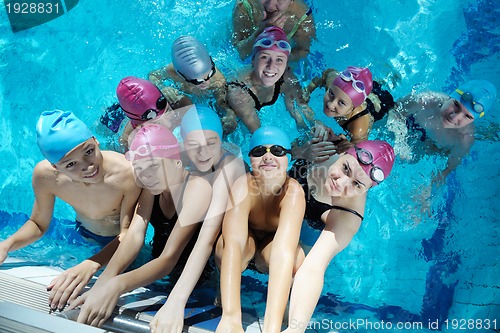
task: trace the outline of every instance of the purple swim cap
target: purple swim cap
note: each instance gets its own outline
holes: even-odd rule
[[[148,123],[140,127],[134,135],[133,139],[130,145],[130,148],[126,155],[127,160],[132,161],[148,158],[159,157],[169,159],[180,160],[180,147],[177,140],[170,130],[160,125]]]
[[[349,66],[334,79],[333,84],[341,89],[345,93],[349,96],[355,108],[356,107],[360,106],[371,92],[373,87],[372,74],[368,68],[364,68]]]
[[[391,171],[394,163],[395,156],[393,147],[385,141],[377,140],[368,140],[366,141],[362,141],[346,151],[346,153],[351,155],[356,158],[364,172],[373,180],[372,188],[387,178]]]
[[[271,50],[280,52],[284,53],[287,57],[290,55],[291,49],[288,39],[284,31],[278,27],[272,26],[266,28],[256,39],[253,46],[253,55],[254,55],[263,50]]]
[[[120,105],[131,122],[133,128],[147,121],[155,118],[163,114],[168,104],[166,100],[158,88],[150,81],[131,76],[122,79],[117,88],[116,92]]]

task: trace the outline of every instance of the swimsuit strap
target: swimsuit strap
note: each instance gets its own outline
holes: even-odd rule
[[[287,37],[290,41],[294,35],[298,30],[303,21],[312,13],[312,8],[310,7],[295,24],[294,26],[287,36]],[[248,0],[244,0],[246,1]]]
[[[335,209],[345,211],[351,213],[356,216],[359,217],[363,222],[364,217],[356,211],[352,209],[340,206],[332,205],[329,206],[333,209]]]
[[[347,120],[344,124],[341,125],[342,128],[347,131],[348,126],[354,121],[359,118],[370,113],[368,109],[365,109]]]
[[[259,111],[261,107],[272,105],[276,102],[279,97],[280,91],[281,91],[281,87],[284,82],[283,77],[280,77],[280,78],[276,83],[274,87],[274,90],[272,99],[270,101],[262,103],[258,103],[260,104],[260,108],[258,108]]]
[[[246,85],[244,83],[237,81],[232,81],[227,83],[227,86],[231,86],[231,85],[239,87],[246,91],[254,101],[254,105],[255,109],[260,110],[262,107],[274,104],[277,100],[279,96],[281,88],[281,86],[284,81],[282,76],[277,82],[275,85],[272,99],[270,101],[262,103],[260,101],[253,91]]]
[[[249,0],[240,0],[241,3],[246,10],[250,18],[253,27],[254,26],[255,28],[255,22],[253,16],[253,11],[252,7],[248,1]]]

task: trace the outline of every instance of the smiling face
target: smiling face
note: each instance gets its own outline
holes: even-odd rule
[[[158,157],[152,157],[150,158],[140,159],[132,162],[137,185],[150,191],[154,195],[161,194],[168,186],[168,181],[166,178],[171,163],[175,163],[175,161]]]
[[[283,52],[271,50],[263,50],[254,55],[253,61],[253,66],[254,68],[253,75],[259,82],[261,84],[265,86],[272,86],[281,78],[285,71],[287,66],[287,62],[288,58]]]
[[[470,124],[470,123],[474,121],[474,116],[467,110],[465,106],[456,100],[457,99],[449,98],[443,105],[440,110],[441,125],[445,128],[460,128]]]
[[[328,168],[324,185],[324,189],[329,196],[336,197],[350,197],[362,195],[372,187],[372,181],[368,175],[364,171],[357,160],[351,155],[347,154],[343,154],[339,159]]]
[[[338,87],[332,83],[329,88],[326,92],[324,96],[324,114],[329,117],[338,117],[345,116],[350,113],[354,109],[354,105],[348,95]]]
[[[103,157],[100,151],[98,140],[91,138],[80,144],[68,153],[55,165],[56,169],[65,174],[73,180],[88,183],[97,183],[103,180],[104,175],[103,166]]]
[[[208,171],[219,162],[222,155],[221,145],[221,141],[218,134],[214,131],[210,130],[193,130],[187,134],[184,140],[184,147],[188,156],[191,161],[200,172],[204,172]]]
[[[275,156],[269,151],[263,155],[259,157],[250,156],[250,160],[252,171],[255,176],[266,178],[272,178],[281,177],[286,174],[286,171],[288,167],[288,159],[287,155],[281,156]],[[270,147],[273,145],[263,145],[266,147]]]

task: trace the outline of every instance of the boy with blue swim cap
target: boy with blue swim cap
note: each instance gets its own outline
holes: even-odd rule
[[[458,101],[465,106],[467,110],[473,114],[475,119],[483,117],[486,112],[491,111],[496,101],[496,88],[490,81],[484,80],[471,80],[460,86],[451,93],[450,97]]]
[[[250,141],[250,159],[252,171],[238,178],[231,188],[231,193],[237,205],[226,212],[223,223],[222,236],[217,243],[216,258],[221,268],[221,297],[223,313],[217,331],[224,332],[243,332],[241,320],[240,295],[242,267],[246,268],[251,259],[254,258],[256,268],[262,272],[269,272],[268,294],[263,332],[280,332],[292,280],[293,272],[297,269],[304,257],[304,253],[298,243],[305,207],[304,191],[299,183],[287,175],[290,141],[285,132],[275,126],[265,126],[256,130]]]
[[[0,244],[0,264],[4,261],[9,252],[26,246],[41,238],[50,226],[56,197],[68,203],[75,210],[78,230],[83,236],[97,242],[107,242],[99,253],[78,265],[68,270],[52,281],[48,288],[51,292],[49,302],[51,309],[62,309],[66,303],[76,297],[90,279],[111,257],[119,241],[118,236],[123,236],[131,220],[140,190],[135,184],[132,167],[123,155],[110,151],[99,151],[99,144],[85,124],[72,113],[67,111],[54,110],[42,112],[36,126],[37,143],[46,160],[39,162],[35,167],[32,181],[35,198],[33,209],[29,220],[15,233]]]
[[[448,95],[443,93],[431,91],[408,95],[397,102],[394,112],[389,112],[388,129],[396,133],[395,151],[405,159],[405,155],[419,147],[423,146],[422,152],[417,152],[417,157],[423,153],[433,152],[446,155],[448,159],[445,169],[433,178],[433,182],[442,182],[450,172],[460,165],[462,158],[467,155],[474,141],[475,128],[473,122],[482,118],[484,114],[491,112],[496,104],[496,87],[490,82],[486,80],[470,80],[454,90]]]

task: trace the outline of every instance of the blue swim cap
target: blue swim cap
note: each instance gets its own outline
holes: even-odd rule
[[[93,137],[93,135],[84,123],[79,119],[70,111],[52,110],[52,111],[43,111],[36,125],[37,141],[38,147],[44,156],[50,163],[55,164],[59,162],[66,154],[85,141]]]
[[[290,140],[285,132],[281,129],[277,127],[271,126],[264,126],[256,130],[251,137],[249,150],[251,150],[257,146],[262,145],[279,145],[287,149],[291,149],[291,144]]]
[[[172,56],[172,62],[175,70],[187,79],[198,79],[210,71],[213,66],[212,60],[205,46],[200,41],[193,37],[189,36],[181,36],[174,41],[171,52]]]
[[[463,84],[449,95],[465,106],[470,113],[477,114],[481,117],[486,113],[492,111],[493,108],[496,102],[496,87],[490,81],[484,80],[472,80]]]
[[[211,108],[201,105],[193,105],[186,113],[183,117],[180,127],[180,133],[184,141],[188,133],[195,130],[211,130],[215,132],[219,135],[220,140],[222,140],[223,132],[221,121],[218,115]]]

